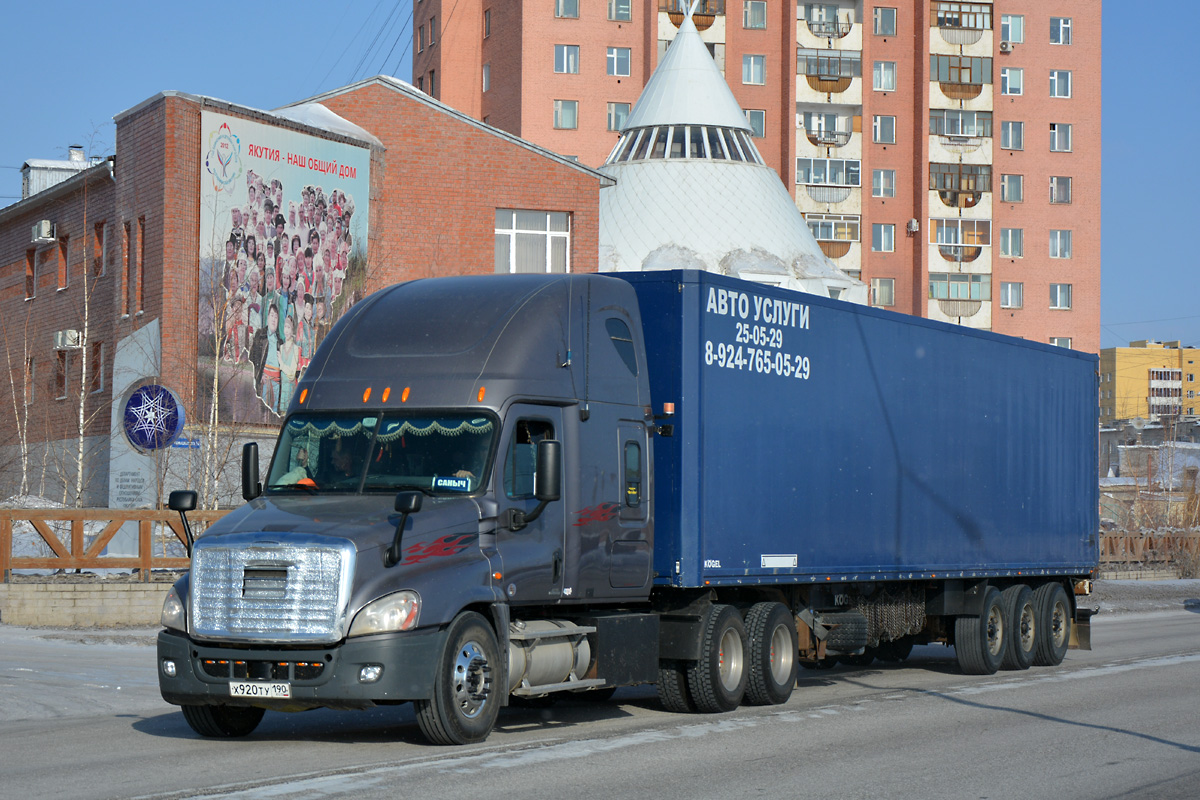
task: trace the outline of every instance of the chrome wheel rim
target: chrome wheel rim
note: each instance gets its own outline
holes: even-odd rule
[[[460,648],[452,666],[452,681],[455,703],[460,713],[468,719],[475,718],[483,711],[491,692],[491,669],[487,659],[478,643],[470,640]]]

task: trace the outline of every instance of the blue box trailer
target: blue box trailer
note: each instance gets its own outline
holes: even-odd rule
[[[654,408],[674,402],[673,435],[655,441],[655,580],[680,587],[1088,574],[1098,562],[1097,363],[1095,355],[695,271],[621,274],[635,287],[641,310]]]

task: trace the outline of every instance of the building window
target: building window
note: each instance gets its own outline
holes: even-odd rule
[[[797,74],[814,77],[823,80],[836,80],[840,78],[861,77],[862,71],[861,52],[799,48],[797,52]]]
[[[991,4],[956,2],[942,2],[934,0],[932,12],[935,16],[935,26],[941,28],[957,28],[975,30],[990,30],[992,26],[991,16],[992,8]]]
[[[929,299],[964,300],[991,300],[990,294],[991,276],[986,274],[946,273],[930,273],[929,278],[930,282]]]
[[[936,218],[930,220],[930,243],[946,246],[957,246],[964,245],[970,247],[990,245],[991,229],[991,220],[976,220],[960,218]]]
[[[576,129],[578,125],[577,112],[578,114],[578,101],[572,100],[554,100],[554,127],[557,129]]]
[[[824,214],[813,213],[805,215],[805,220],[816,241],[844,241],[855,242],[860,241],[860,216],[854,215]]]
[[[894,252],[895,234],[895,225],[884,223],[872,223],[872,252]]]
[[[744,0],[743,5],[743,27],[747,29],[764,29],[767,27],[766,18],[766,4],[765,0]]]
[[[1072,150],[1071,137],[1071,125],[1063,123],[1050,123],[1050,150],[1053,152],[1069,152]]]
[[[875,61],[873,67],[873,89],[877,91],[894,91],[896,87],[896,62]]]
[[[746,116],[751,128],[751,135],[756,138],[765,138],[765,110],[755,109],[745,109]]]
[[[897,8],[875,7],[873,10],[873,31],[874,35],[887,36],[892,36],[896,34],[897,17]]]
[[[614,21],[631,21],[631,0],[608,0],[608,19]]]
[[[1018,309],[1023,307],[1023,283],[1017,282],[1001,282],[1000,303],[1001,308],[1005,308]]]
[[[1017,68],[1001,68],[1001,95],[1021,95],[1023,92],[1023,69]]]
[[[893,144],[896,142],[895,132],[896,126],[896,119],[894,116],[882,115],[875,115],[873,118],[873,140],[876,143]]]
[[[94,226],[93,236],[92,263],[92,277],[101,277],[105,275],[107,270],[107,256],[106,239],[107,223],[102,222]]]
[[[483,13],[483,20],[484,38],[489,38],[491,31],[491,9],[485,9]]]
[[[1049,343],[1054,346],[1066,348],[1071,348],[1072,341],[1071,337],[1050,337]]]
[[[1072,230],[1051,230],[1049,238],[1049,256],[1053,258],[1068,259],[1072,257]]]
[[[1023,257],[1023,229],[1011,228],[1000,228],[1000,253],[1001,257],[1019,258]]]
[[[798,158],[796,183],[804,185],[828,185],[857,187],[861,185],[860,170],[861,162],[857,160],[842,159]]]
[[[105,375],[104,364],[104,345],[100,342],[92,342],[90,345],[90,357],[89,364],[91,393],[98,393],[104,390],[104,379]]]
[[[69,287],[69,236],[64,236],[59,239],[59,254],[57,270],[57,289],[61,291]]]
[[[611,76],[626,77],[630,75],[631,49],[622,47],[607,47],[607,74]]]
[[[570,213],[509,209],[497,209],[495,215],[495,269],[497,273],[564,273],[570,271],[570,243],[571,217]]]
[[[876,197],[891,198],[896,196],[896,175],[895,170],[887,169],[874,169],[872,176],[872,196]]]
[[[579,0],[555,0],[555,16],[559,18],[578,18],[579,14]]]
[[[992,83],[993,62],[991,58],[963,56],[941,55],[933,54],[930,58],[930,80],[942,83],[965,85],[983,85]]]
[[[429,44],[431,47],[436,43],[437,31],[436,17],[431,15],[429,22]]]
[[[1071,204],[1071,190],[1072,178],[1064,176],[1050,176],[1050,204]]]
[[[1024,43],[1024,17],[1020,15],[1001,15],[1000,39],[1012,43]]]
[[[579,74],[579,46],[575,45],[562,45],[556,44],[554,49],[555,57],[554,69],[555,73],[572,74]]]
[[[1072,42],[1072,18],[1066,18],[1052,17],[1050,21],[1050,43],[1057,45],[1070,45]]]
[[[121,293],[121,316],[128,316],[130,304],[129,300],[134,277],[134,255],[132,237],[132,222],[125,222],[123,226],[123,234],[122,251],[125,269],[124,282]]]
[[[490,63],[482,65],[482,91],[485,92],[489,91],[490,87]]]
[[[873,278],[871,281],[871,305],[882,307],[891,307],[895,305],[895,279],[891,278]]]
[[[68,390],[71,351],[65,350],[56,350],[56,360],[55,385],[55,399],[66,399]]]
[[[418,27],[416,32],[417,36],[417,52],[420,53],[424,51],[425,47],[425,29],[423,25]]]
[[[974,111],[958,109],[935,109],[930,111],[930,135],[949,136],[992,137],[992,113],[984,111]]]
[[[436,71],[432,69],[428,73],[428,96],[435,99],[437,98]]]
[[[607,104],[607,129],[610,131],[619,131],[623,129],[630,111],[630,104],[611,102]]]
[[[36,278],[37,274],[36,263],[36,250],[27,250],[25,284],[26,291],[25,298],[30,299],[36,296],[36,287],[37,283]]]
[[[983,192],[992,190],[992,167],[988,165],[931,162],[929,166],[930,170],[930,190],[942,192]]]
[[[1068,310],[1072,307],[1072,284],[1050,284],[1050,309]]]
[[[1011,121],[1002,121],[1001,130],[1001,148],[1015,150],[1023,150],[1023,122]]]
[[[1050,70],[1050,96],[1053,98],[1071,98],[1071,71],[1067,70]]]
[[[1002,202],[1017,203],[1023,202],[1023,175],[1018,175],[1007,174],[1002,175],[1001,186]]]
[[[138,218],[137,241],[136,279],[135,292],[135,307],[138,314],[143,313],[145,306],[145,244],[146,232],[145,217]]]
[[[765,55],[758,55],[747,54],[743,56],[743,71],[742,80],[743,84],[761,85],[765,84]]]

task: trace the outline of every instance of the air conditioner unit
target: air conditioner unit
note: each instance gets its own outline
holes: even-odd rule
[[[55,225],[49,220],[40,220],[32,226],[31,241],[36,244],[45,244],[54,241],[55,237]]]
[[[81,345],[80,340],[80,332],[75,329],[67,329],[54,332],[54,350],[78,349]]]
[[[909,220],[906,225],[906,231],[911,234],[916,234],[919,230],[919,222],[915,218]]]
[[[1004,39],[999,42],[999,51],[1003,53],[1007,53],[1011,52],[1013,47],[1013,43]]]

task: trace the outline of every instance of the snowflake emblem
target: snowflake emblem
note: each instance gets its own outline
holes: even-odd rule
[[[130,397],[125,406],[124,425],[129,441],[141,450],[153,450],[168,446],[175,439],[182,427],[182,409],[172,393],[163,386],[151,385],[139,388]]]

